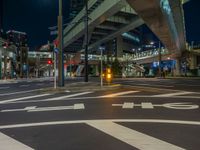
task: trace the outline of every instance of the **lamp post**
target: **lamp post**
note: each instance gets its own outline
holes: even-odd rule
[[[88,0],[85,0],[85,12],[86,10],[85,19],[85,76],[84,81],[87,82],[88,82]]]
[[[62,0],[59,0],[59,9],[58,24],[58,35],[59,47],[58,45],[59,50],[58,57],[58,85],[59,87],[63,87],[64,85],[64,71],[63,56],[63,27],[62,23],[63,25],[62,14]]]
[[[103,52],[104,48],[102,47],[100,47],[101,53],[101,66],[100,75],[101,79],[100,77],[101,81],[101,87],[103,87]]]

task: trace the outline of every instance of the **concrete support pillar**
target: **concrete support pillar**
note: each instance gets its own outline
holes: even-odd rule
[[[174,67],[175,71],[174,69],[175,73],[174,72],[175,76],[180,76],[180,71],[181,65],[180,58],[177,58],[176,60],[175,69]]]
[[[4,79],[7,79],[7,55],[4,55]]]
[[[116,57],[118,58],[123,56],[123,41],[122,36],[118,36],[117,39],[117,50]]]
[[[2,79],[2,50],[0,48],[0,79]]]
[[[197,56],[193,54],[191,54],[190,61],[190,69],[196,69],[197,67]]]
[[[95,72],[96,76],[99,76],[100,75],[98,65],[95,65]]]

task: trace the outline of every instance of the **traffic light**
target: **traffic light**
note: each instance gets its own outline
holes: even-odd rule
[[[106,81],[109,83],[111,83],[112,79],[112,75],[111,68],[106,68]]]
[[[51,65],[52,64],[52,60],[48,60],[47,63],[47,64]]]
[[[7,48],[11,45],[10,43],[6,42],[5,41],[2,45],[2,47],[6,49]]]

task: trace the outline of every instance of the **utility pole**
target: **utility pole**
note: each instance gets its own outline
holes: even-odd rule
[[[62,0],[59,0],[59,9],[58,24],[58,38],[59,44],[58,49],[59,47],[58,60],[58,86],[60,87],[64,87],[64,71],[63,56],[63,27],[62,23],[63,25],[62,14]]]
[[[101,79],[101,87],[103,87],[103,48],[100,48],[101,52],[101,71],[100,75]]]
[[[85,0],[85,13],[86,11],[85,18],[85,76],[84,81],[87,82],[88,82],[88,0]]]
[[[162,56],[161,51],[161,44],[159,40],[159,57],[158,55],[159,59],[158,57],[159,65],[159,77],[161,77],[161,60],[162,62],[161,54]]]

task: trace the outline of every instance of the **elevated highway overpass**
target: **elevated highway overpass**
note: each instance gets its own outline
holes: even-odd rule
[[[170,53],[173,57],[177,57],[181,56],[181,52],[185,50],[185,36],[184,19],[184,15],[182,7],[182,3],[187,1],[177,0],[114,0],[110,1],[108,0],[89,0],[88,4],[89,22],[89,49],[95,49],[100,45],[120,35],[125,32],[129,31],[144,24],[145,24],[150,28],[166,47]],[[72,21],[72,25],[70,25],[64,29],[64,51],[77,51],[83,49],[84,44],[85,42],[84,37],[85,29],[85,25],[83,21],[85,14],[85,7]]]

